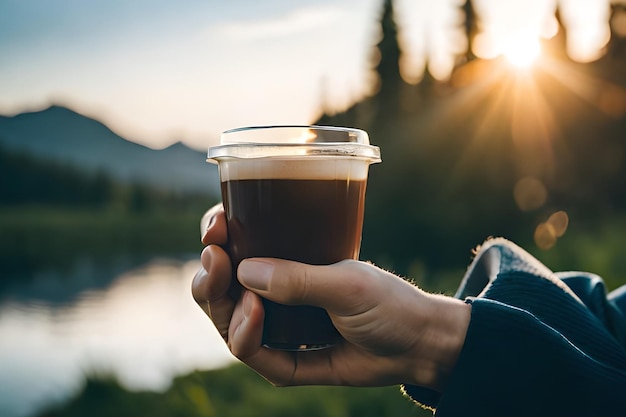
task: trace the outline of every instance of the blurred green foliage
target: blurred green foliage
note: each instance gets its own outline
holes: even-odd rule
[[[112,377],[97,376],[87,379],[81,391],[66,403],[41,412],[36,417],[72,417],[85,416],[98,417],[147,415],[151,416],[204,417],[222,416],[237,417],[294,417],[373,417],[392,416],[415,417],[432,415],[432,412],[422,409],[401,393],[399,387],[363,388],[316,386],[279,388],[274,387],[244,365],[236,364],[225,369],[197,372],[175,379],[170,387],[163,393],[145,392],[132,392],[125,389]]]
[[[125,212],[111,209],[94,209],[40,206],[26,206],[24,207],[0,207],[0,265],[4,272],[19,271],[21,276],[26,276],[32,271],[50,268],[62,269],[71,265],[75,259],[85,256],[95,259],[107,259],[116,254],[125,254],[157,256],[167,254],[176,254],[199,253],[202,248],[200,241],[199,219],[204,211],[198,207],[177,212],[159,211],[144,213]]]

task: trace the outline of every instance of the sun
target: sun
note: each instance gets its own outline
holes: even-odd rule
[[[541,54],[541,45],[538,39],[534,39],[531,37],[525,36],[510,39],[502,48],[502,54],[512,66],[521,69],[527,69],[533,66]]]

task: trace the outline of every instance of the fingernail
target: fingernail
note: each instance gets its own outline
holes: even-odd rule
[[[208,233],[211,228],[211,227],[215,222],[215,216],[212,216],[210,219],[208,224],[204,230],[201,230],[201,242],[204,243]]]
[[[208,228],[207,230],[205,230],[201,237],[201,243],[205,244],[208,232]]]
[[[269,290],[271,277],[274,270],[274,265],[268,262],[252,260],[243,260],[238,268],[238,277],[240,282],[247,287],[253,289],[265,291]]]
[[[215,223],[216,219],[216,217],[214,214],[210,219],[208,224],[206,228],[207,230],[211,228],[211,226]]]

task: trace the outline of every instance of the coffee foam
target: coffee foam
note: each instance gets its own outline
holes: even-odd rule
[[[305,159],[293,158],[283,159],[269,158],[237,159],[221,160],[219,164],[220,178],[222,182],[234,180],[257,179],[314,179],[327,180],[338,179],[367,180],[369,162],[363,159],[347,158],[320,158],[314,157]]]

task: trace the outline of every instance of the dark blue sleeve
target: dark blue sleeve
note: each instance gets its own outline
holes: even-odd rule
[[[472,304],[472,314],[464,346],[444,391],[440,394],[420,387],[404,386],[405,392],[416,401],[435,410],[437,416],[479,415],[484,416],[597,416],[626,415],[626,351],[624,344],[626,321],[623,308],[626,304],[626,288],[607,296],[602,280],[595,275],[580,273],[553,273],[522,249],[504,239],[495,239],[483,245],[463,280],[457,296]]]

